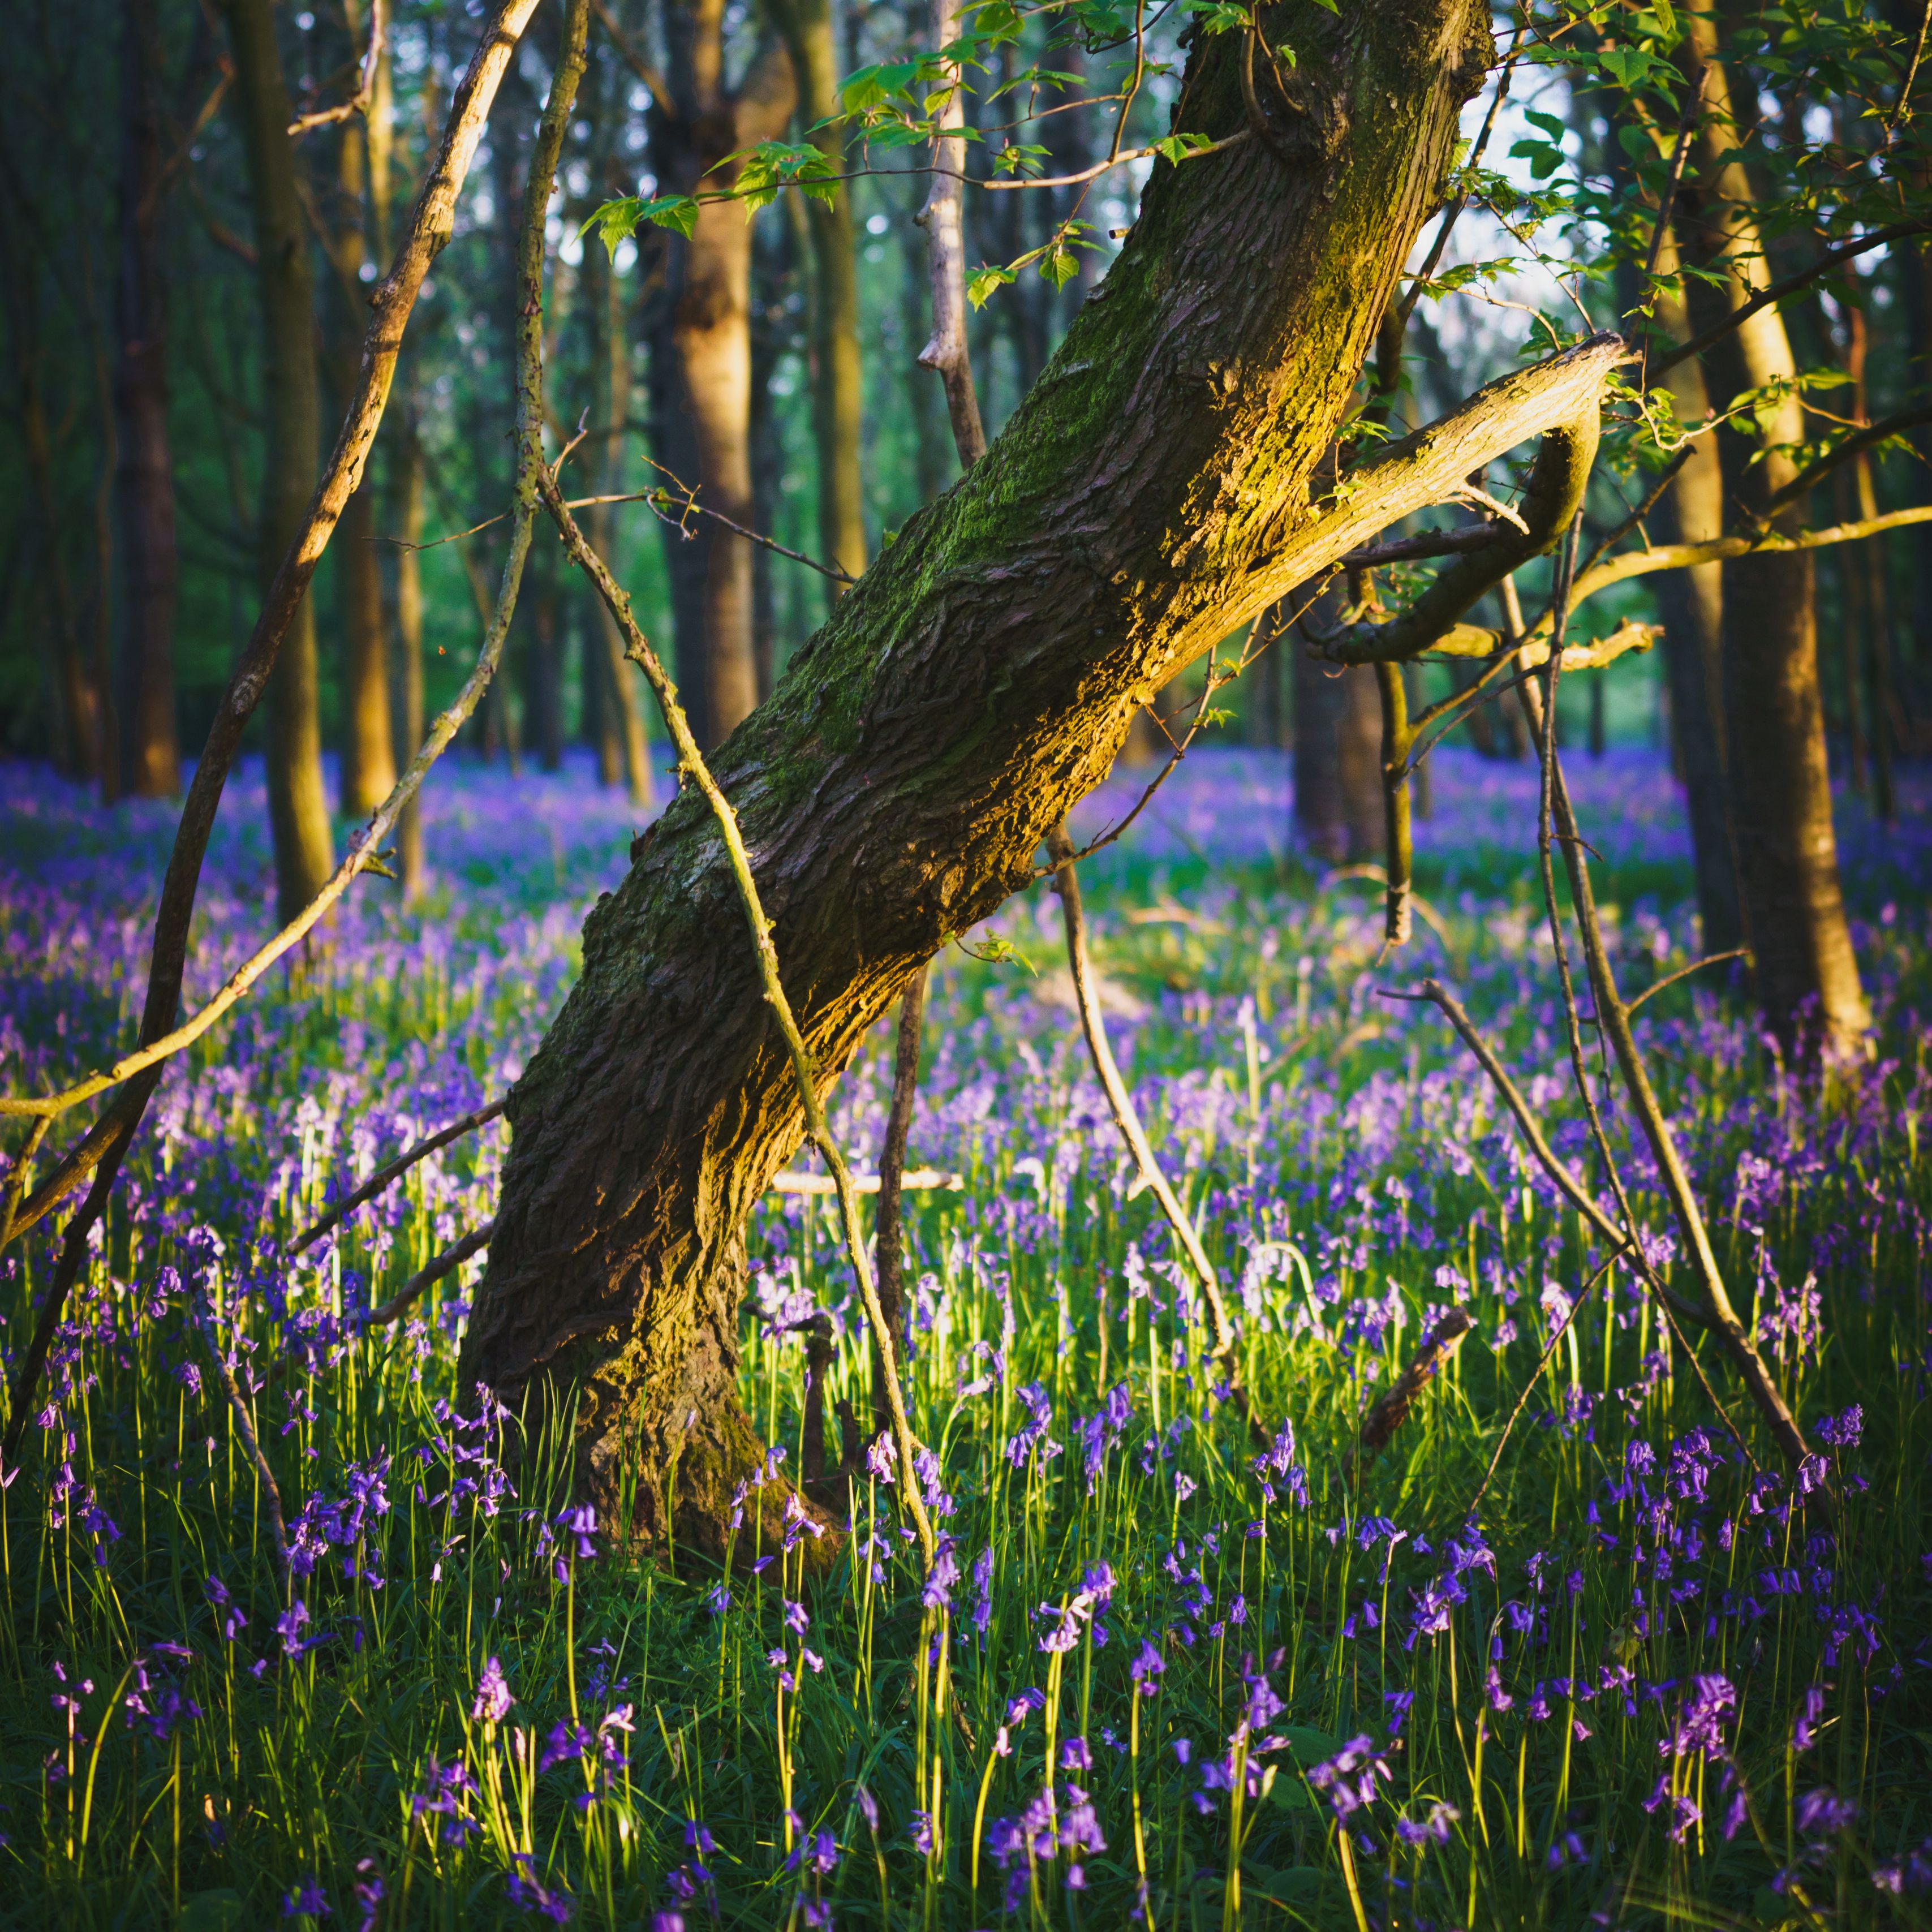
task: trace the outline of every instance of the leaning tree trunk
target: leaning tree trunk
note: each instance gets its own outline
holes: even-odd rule
[[[136,796],[170,797],[180,791],[180,760],[175,708],[172,650],[178,579],[173,476],[168,422],[166,290],[159,233],[165,166],[156,71],[160,55],[154,0],[125,0],[122,10],[122,114],[118,262],[115,298],[116,354],[113,394],[116,425],[116,504],[123,590],[119,742],[123,790]]]
[[[1339,18],[1311,9],[1269,17],[1268,38],[1293,37],[1309,110],[1291,124],[1155,176],[1124,251],[998,443],[944,497],[914,518],[714,762],[741,822],[792,1005],[826,1085],[925,960],[1032,880],[1045,836],[1107,771],[1136,708],[1194,658],[1376,530],[1448,494],[1471,470],[1537,430],[1590,413],[1620,345],[1604,339],[1488,388],[1444,424],[1367,459],[1342,496],[1310,497],[1391,289],[1451,158],[1459,110],[1492,55],[1486,13],[1465,0],[1366,0]],[[724,1548],[730,1487],[760,1453],[736,1394],[745,1217],[774,1171],[800,1143],[802,1110],[784,1045],[766,1004],[715,822],[690,786],[638,842],[629,875],[586,922],[583,974],[510,1100],[514,1142],[461,1372],[532,1406],[568,1402],[582,1486],[604,1508],[634,1493],[634,1528],[716,1555]],[[1186,124],[1224,137],[1243,128],[1237,34],[1210,40],[1190,59]]]
[[[265,335],[264,392],[268,421],[259,538],[265,580],[272,577],[308,510],[317,478],[319,415],[313,290],[305,218],[297,185],[292,144],[286,130],[292,116],[278,46],[273,0],[226,0],[254,214]],[[280,920],[287,922],[320,891],[333,870],[332,838],[322,772],[318,667],[313,598],[305,593],[291,623],[269,684],[267,777]]]
[[[1785,550],[1727,561],[1722,568],[1724,740],[1742,902],[1759,998],[1774,1031],[1791,1048],[1821,1043],[1835,1052],[1851,1049],[1870,1025],[1842,898],[1838,865],[1817,653],[1814,560],[1809,551]],[[1738,159],[1726,73],[1715,56],[1716,28],[1708,16],[1692,15],[1690,45],[1701,63],[1707,121],[1699,137],[1696,178],[1686,182],[1681,244],[1693,261],[1724,264],[1723,286],[1696,280],[1690,284],[1690,314],[1700,329],[1720,320],[1772,279],[1750,209],[1750,184]],[[1726,426],[1716,432],[1727,500],[1748,517],[1769,514],[1770,498],[1795,477],[1806,431],[1802,400],[1794,388],[1757,415],[1754,436]],[[1712,401],[1723,410],[1747,392],[1791,382],[1797,367],[1779,310],[1768,308],[1729,332],[1706,357]],[[1805,506],[1797,500],[1768,520],[1786,535],[1803,530]]]

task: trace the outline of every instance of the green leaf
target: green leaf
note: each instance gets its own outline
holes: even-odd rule
[[[232,1889],[221,1888],[201,1892],[182,1898],[176,1923],[181,1932],[238,1932],[249,1918],[246,1904],[239,1893]]]
[[[1338,1739],[1312,1726],[1290,1725],[1278,1731],[1298,1767],[1304,1770],[1336,1755],[1341,1748]]]
[[[1016,961],[1036,976],[1038,972],[1028,958],[1017,946],[1002,938],[992,935],[976,946],[970,944],[962,938],[954,942],[971,958],[986,964],[998,964]]]
[[[1638,87],[1658,64],[1655,57],[1642,49],[1612,47],[1603,50],[1598,56],[1598,64],[1627,91]]]
[[[898,97],[908,98],[916,85],[938,77],[936,62],[912,60],[873,64],[859,68],[847,76],[838,89],[842,106],[848,115],[864,116]]]
[[[992,157],[996,175],[1035,175],[1040,172],[1040,163],[1047,158],[1050,151],[1045,146],[1010,142]]]
[[[1524,118],[1552,140],[1560,145],[1568,130],[1565,124],[1561,118],[1539,110],[1527,109],[1524,111]]]
[[[1183,10],[1197,17],[1204,32],[1211,35],[1238,29],[1246,29],[1254,23],[1250,8],[1233,0],[1183,0]]]
[[[836,198],[838,170],[833,159],[813,144],[772,140],[726,157],[717,166],[726,167],[736,160],[742,162],[733,194],[746,204],[748,218],[772,202],[784,187],[797,186],[813,198],[831,206]]]
[[[976,310],[981,308],[999,287],[1012,284],[1016,279],[1016,272],[1011,268],[994,266],[983,266],[968,276],[966,290],[970,302]]]
[[[1042,278],[1049,280],[1057,290],[1063,287],[1078,273],[1078,262],[1074,250],[1063,241],[1057,240],[1046,249],[1039,262],[1039,272]]]
[[[1546,179],[1562,164],[1564,158],[1561,149],[1546,142],[1525,139],[1515,142],[1509,151],[1510,158],[1528,160],[1532,173],[1539,182]]]
[[[699,213],[699,204],[692,196],[674,194],[644,201],[636,196],[628,196],[603,204],[585,222],[579,233],[587,233],[594,228],[609,251],[614,252],[618,242],[634,236],[640,224],[646,223],[676,231],[688,240],[694,231]]]
[[[1177,165],[1191,154],[1199,152],[1212,146],[1211,138],[1206,134],[1198,131],[1179,133],[1150,143],[1151,152]]]

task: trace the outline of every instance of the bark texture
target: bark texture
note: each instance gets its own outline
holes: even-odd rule
[[[122,789],[136,796],[172,796],[180,790],[180,761],[173,688],[172,647],[178,582],[175,502],[168,422],[167,293],[159,235],[165,175],[158,82],[158,37],[154,0],[125,0],[122,10],[122,116],[118,258],[115,302],[116,488],[122,610],[118,715]]]
[[[1407,248],[1439,192],[1458,114],[1492,52],[1485,15],[1461,0],[1376,0],[1338,19],[1314,9],[1269,19],[1270,35],[1294,38],[1312,101],[1288,163],[1258,140],[1156,174],[1122,254],[997,445],[944,498],[914,518],[715,761],[742,826],[791,1000],[826,1085],[925,959],[1032,878],[1040,844],[1067,808],[1106,774],[1136,709],[1179,670],[1346,549],[1539,428],[1572,418],[1610,366],[1600,346],[1490,387],[1450,425],[1393,446],[1354,474],[1344,498],[1310,502],[1310,482],[1331,440]],[[584,1486],[613,1507],[636,1474],[635,1528],[716,1553],[724,1546],[728,1487],[760,1453],[735,1394],[745,1214],[800,1136],[801,1106],[782,1040],[766,1009],[715,822],[688,788],[634,847],[632,872],[586,922],[584,972],[510,1101],[514,1135],[485,1280],[465,1345],[464,1378],[570,1407]],[[1226,136],[1244,124],[1231,34],[1191,60],[1186,124]]]
[[[298,190],[292,145],[286,130],[292,114],[278,49],[272,0],[226,0],[236,71],[236,91],[248,167],[265,333],[264,393],[268,422],[259,535],[265,584],[272,581],[290,545],[304,527],[317,479],[320,422],[313,293],[306,220]],[[321,889],[333,870],[332,839],[322,772],[318,665],[313,599],[304,590],[289,626],[268,687],[268,783],[280,922],[288,923]]]
[[[652,361],[662,459],[710,508],[748,528],[754,518],[750,470],[751,361],[749,298],[751,230],[744,208],[728,201],[703,203],[692,236],[666,238],[667,304]],[[776,44],[759,53],[734,91],[724,76],[724,0],[686,0],[665,10],[671,100],[653,110],[652,154],[662,190],[686,192],[730,186],[738,170],[718,165],[734,152],[783,133],[796,98],[791,61]],[[710,518],[692,517],[688,531],[666,530],[680,691],[701,747],[718,744],[757,706],[752,545]]]

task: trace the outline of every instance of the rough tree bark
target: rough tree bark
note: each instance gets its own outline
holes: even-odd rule
[[[664,238],[668,301],[651,361],[661,459],[713,510],[748,528],[754,514],[750,477],[749,224],[741,206],[718,200],[702,205],[692,236]],[[662,193],[728,188],[737,170],[717,166],[729,154],[783,133],[794,112],[796,92],[791,59],[776,43],[758,52],[735,91],[725,84],[724,0],[682,0],[665,9],[670,99],[655,103],[650,120],[653,163]],[[674,529],[665,532],[674,621],[678,683],[700,745],[707,748],[725,738],[757,705],[751,544],[707,518],[693,518],[688,538]]]
[[[1160,164],[1127,245],[996,446],[939,502],[920,513],[795,659],[772,698],[722,749],[715,770],[740,818],[793,1005],[827,1084],[926,958],[1034,878],[1042,840],[1109,766],[1135,710],[1180,669],[1372,532],[1447,494],[1478,464],[1594,404],[1619,345],[1602,340],[1486,388],[1445,422],[1384,451],[1351,475],[1348,494],[1310,502],[1310,482],[1334,436],[1408,247],[1440,191],[1458,115],[1492,53],[1485,14],[1464,0],[1372,0],[1338,19],[1314,9],[1268,18],[1269,38],[1293,37],[1311,111],[1269,142],[1251,139],[1176,170]],[[584,1489],[609,1508],[634,1471],[637,1531],[716,1555],[724,1547],[729,1486],[761,1453],[736,1394],[744,1216],[800,1134],[801,1106],[782,1039],[765,1006],[715,821],[688,788],[636,844],[632,872],[587,922],[584,973],[510,1101],[514,1133],[486,1276],[464,1346],[463,1375],[544,1407],[567,1403]],[[1235,34],[1196,50],[1186,82],[1186,124],[1223,137],[1243,129]]]
[[[265,588],[307,518],[318,473],[319,408],[312,283],[306,222],[297,187],[289,98],[278,46],[273,0],[224,0],[236,69],[236,92],[248,162],[265,332],[264,389],[268,422],[259,536]],[[288,923],[320,890],[333,870],[332,838],[322,772],[317,652],[312,596],[304,592],[291,621],[268,686],[268,787],[276,873],[278,920]]]
[[[1842,898],[1838,866],[1817,655],[1814,560],[1808,552],[1788,550],[1730,561],[1723,565],[1723,684],[1725,748],[1742,902],[1758,997],[1772,1027],[1790,1048],[1821,1044],[1836,1052],[1851,1049],[1870,1025]],[[1688,289],[1690,315],[1700,331],[1718,322],[1773,278],[1752,214],[1751,189],[1740,159],[1728,78],[1716,52],[1717,25],[1710,16],[1690,14],[1688,46],[1708,110],[1683,194],[1680,245],[1694,263],[1722,265],[1724,286],[1693,280]],[[1743,520],[1753,520],[1797,472],[1806,430],[1802,399],[1793,388],[1783,401],[1759,412],[1754,436],[1728,427],[1716,433],[1726,496]],[[1792,377],[1797,365],[1778,310],[1762,309],[1720,338],[1705,356],[1712,400],[1724,409],[1737,396]],[[1804,504],[1798,501],[1770,520],[1783,534],[1804,528]]]
[[[122,790],[136,796],[171,797],[180,790],[180,758],[175,709],[172,650],[178,578],[172,467],[168,422],[167,293],[159,231],[166,178],[157,71],[160,56],[154,0],[124,0],[122,10],[122,111],[118,258],[115,295],[116,463],[116,490],[122,596],[122,644],[118,709]]]

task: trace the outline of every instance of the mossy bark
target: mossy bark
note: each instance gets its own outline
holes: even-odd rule
[[[1182,667],[1436,483],[1421,451],[1399,445],[1337,504],[1310,495],[1407,250],[1439,194],[1458,116],[1492,53],[1485,14],[1462,0],[1375,0],[1338,16],[1304,9],[1268,19],[1270,38],[1294,38],[1311,110],[1289,131],[1291,160],[1256,139],[1156,175],[1123,253],[1003,435],[967,477],[911,521],[713,761],[744,830],[792,1004],[828,1084],[925,960],[1030,880],[1046,833],[1107,771],[1136,710]],[[760,1450],[736,1396],[745,1218],[772,1172],[799,1144],[802,1110],[782,1039],[764,1004],[718,834],[704,801],[688,788],[634,848],[631,873],[586,922],[584,971],[511,1100],[514,1136],[485,1278],[464,1347],[464,1375],[513,1396],[571,1402],[582,1486],[644,1534],[720,1552],[729,1490]],[[1190,62],[1180,124],[1224,137],[1243,128],[1234,34],[1198,48]],[[1477,435],[1443,458],[1442,490],[1483,456]],[[1486,398],[1475,416],[1501,423],[1508,410]]]

